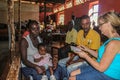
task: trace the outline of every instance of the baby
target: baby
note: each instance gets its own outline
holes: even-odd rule
[[[45,70],[44,69],[43,75],[41,80],[48,80],[48,78],[46,74],[46,72],[49,68],[50,70],[50,72],[51,76],[50,76],[52,79],[53,80],[54,77],[54,80],[56,80],[54,74],[53,76],[52,65],[53,67],[52,62],[52,58],[50,54],[46,52],[46,48],[45,44],[41,43],[38,45],[38,53],[37,53],[32,57],[34,57],[34,61],[37,65],[42,66],[43,66]]]

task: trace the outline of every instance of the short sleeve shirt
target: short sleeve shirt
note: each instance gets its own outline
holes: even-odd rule
[[[76,40],[77,44],[78,45],[83,45],[89,47],[91,49],[97,50],[100,46],[100,35],[94,30],[90,29],[90,30],[85,38],[84,37],[84,31],[82,30],[79,31],[77,37],[77,42]]]

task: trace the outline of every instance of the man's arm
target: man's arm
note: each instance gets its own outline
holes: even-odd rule
[[[73,53],[67,53],[70,55],[67,55],[71,58],[67,61],[66,66],[67,66],[73,63],[73,58],[74,60],[75,54]]]

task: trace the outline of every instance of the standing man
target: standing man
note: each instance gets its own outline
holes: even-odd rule
[[[38,52],[37,48],[38,44],[42,42],[39,36],[39,31],[40,33],[39,29],[38,22],[34,20],[33,20],[29,23],[28,27],[29,25],[29,33],[26,37],[22,38],[20,46],[21,54],[22,63],[22,67],[21,70],[23,74],[27,79],[28,79],[31,75],[33,79],[36,80],[40,80],[41,76],[39,74],[43,72],[45,70],[43,66],[39,66],[35,64],[34,63],[33,55]]]

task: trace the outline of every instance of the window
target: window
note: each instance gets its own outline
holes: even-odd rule
[[[58,20],[59,23],[57,24],[62,25],[64,25],[64,14],[63,13],[59,15],[59,22]]]
[[[98,0],[96,5],[96,3],[91,3],[90,6],[91,6],[89,10],[89,14],[88,14],[90,17],[91,22],[94,23],[95,21],[95,27],[98,23],[97,24],[98,14],[98,8],[99,10]]]

